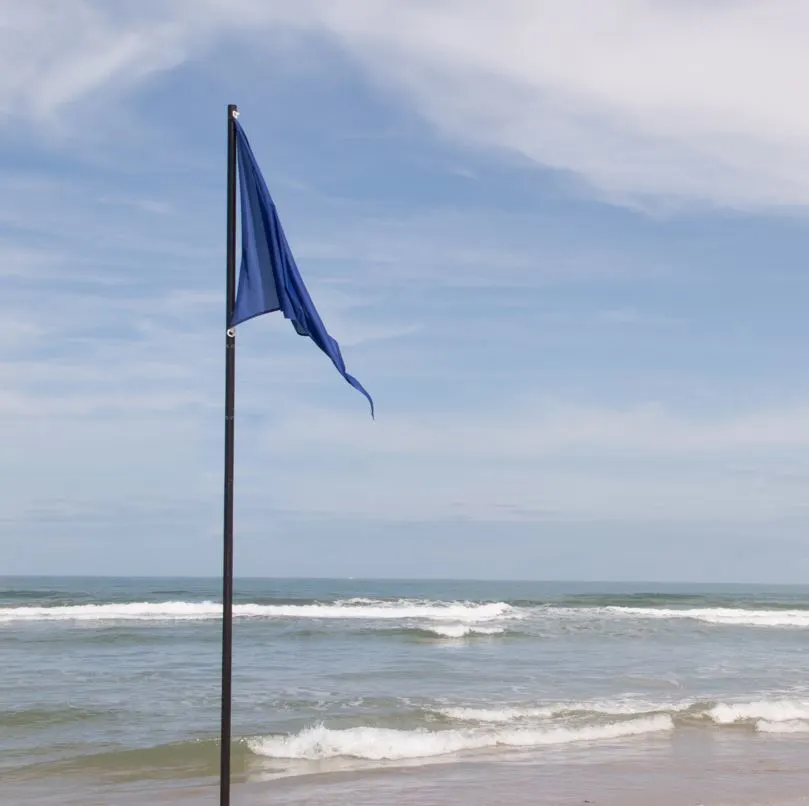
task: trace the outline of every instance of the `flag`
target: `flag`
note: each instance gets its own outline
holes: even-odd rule
[[[230,323],[231,328],[253,317],[280,310],[286,319],[290,320],[299,335],[309,337],[332,361],[339,372],[348,383],[366,397],[374,414],[373,400],[357,379],[348,373],[338,344],[328,333],[305,286],[286,238],[275,206],[244,131],[238,122],[234,120],[240,191],[242,256],[235,304]]]

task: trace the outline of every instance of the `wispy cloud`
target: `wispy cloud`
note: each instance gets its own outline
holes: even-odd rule
[[[726,412],[721,416],[675,414],[658,404],[612,408],[545,402],[535,399],[532,403],[499,401],[498,412],[468,410],[440,415],[413,417],[394,415],[368,430],[351,418],[326,411],[306,409],[273,425],[272,445],[295,452],[307,447],[329,445],[333,448],[374,454],[490,460],[525,460],[565,456],[692,457],[754,452],[795,451],[809,445],[809,405],[751,412]]]
[[[304,0],[293,5],[249,0],[174,0],[165,4],[145,0],[134,10],[93,0],[79,0],[68,7],[54,0],[32,0],[24,5],[7,0],[0,7],[4,21],[0,51],[7,63],[0,86],[0,105],[9,119],[22,114],[64,125],[79,107],[96,109],[163,72],[203,55],[233,31],[266,50],[268,32],[278,46],[293,33],[304,48],[306,36],[327,34],[366,69],[369,82],[393,88],[449,137],[520,153],[537,163],[581,176],[598,193],[617,201],[661,197],[740,207],[803,205],[809,200],[809,116],[798,102],[809,58],[799,33],[809,24],[809,10],[793,0],[766,3],[661,4],[652,0],[627,0],[595,7],[585,0],[572,0],[561,7],[550,0],[511,0],[498,4],[444,0],[426,5],[384,0]]]
[[[596,315],[597,321],[606,325],[647,326],[660,326],[664,327],[682,324],[682,320],[675,317],[669,317],[654,313],[641,311],[634,308],[614,308],[601,311]]]
[[[515,151],[542,164],[580,175],[602,194],[613,199],[663,196],[730,206],[804,205],[809,197],[809,184],[802,180],[809,154],[805,144],[809,118],[793,100],[801,95],[800,78],[808,63],[798,32],[807,24],[809,12],[800,4],[788,0],[767,4],[663,4],[649,0],[628,0],[596,8],[584,0],[566,3],[511,0],[496,7],[484,2],[462,3],[453,0],[422,6],[394,2],[371,4],[360,1],[331,4],[313,2],[296,5],[299,26],[330,31],[377,77],[405,94],[426,117],[452,137]]]
[[[13,65],[15,69],[3,69],[0,84],[0,107],[9,118],[27,116],[56,123],[58,114],[72,104],[89,99],[96,102],[110,92],[131,87],[155,72],[173,67],[188,57],[182,46],[185,37],[168,7],[169,14],[161,13],[160,4],[146,0],[135,14],[129,14],[120,6],[82,0],[67,5],[56,0],[40,0],[22,5],[6,0],[0,6],[0,48],[7,65]]]

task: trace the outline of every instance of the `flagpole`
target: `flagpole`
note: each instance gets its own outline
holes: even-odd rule
[[[230,327],[231,316],[235,305],[236,281],[236,149],[235,117],[238,113],[237,105],[229,104],[227,110],[227,177],[226,336],[225,452],[224,463],[224,507],[222,596],[223,601],[222,646],[221,709],[220,782],[220,806],[230,806],[231,744],[232,678],[232,618],[233,596],[233,508],[234,486],[234,424],[235,402],[235,330]]]

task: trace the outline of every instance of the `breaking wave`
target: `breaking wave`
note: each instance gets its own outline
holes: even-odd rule
[[[753,725],[757,732],[772,734],[792,734],[809,732],[809,701],[801,700],[762,700],[740,703],[720,703],[708,711],[708,715],[717,725]]]
[[[605,613],[622,617],[665,620],[678,619],[690,619],[710,624],[728,626],[777,627],[809,628],[809,610],[758,610],[727,608],[689,608],[685,609],[661,608],[619,607],[615,606],[596,609]]]
[[[674,715],[692,708],[693,703],[655,703],[630,700],[579,702],[557,703],[540,706],[508,706],[496,708],[462,707],[450,707],[438,709],[437,713],[457,721],[495,723],[506,723],[566,716],[635,717],[659,715]]]
[[[628,700],[576,702],[530,705],[505,705],[493,708],[475,707],[452,707],[436,708],[435,713],[457,722],[522,726],[554,724],[563,719],[626,717],[636,719],[664,716],[672,720],[674,724],[700,724],[718,727],[744,727],[763,733],[809,733],[809,701],[781,699],[740,702],[720,702],[716,703],[693,701],[658,703],[629,699]]]
[[[483,708],[451,707],[437,710],[441,715],[457,721],[472,722],[505,723],[532,718],[547,718],[552,716],[557,712],[553,707],[523,708],[508,707],[487,709]]]
[[[469,623],[484,622],[502,618],[514,618],[520,615],[514,608],[503,602],[486,603],[430,602],[403,600],[392,602],[355,599],[328,603],[270,605],[266,604],[235,604],[233,608],[234,617],[260,619],[349,619],[380,620],[413,619]],[[170,602],[143,602],[34,607],[26,606],[0,608],[0,623],[19,621],[186,621],[220,619],[222,615],[222,605],[213,601],[195,602],[174,601]],[[452,624],[448,629],[456,629]]]
[[[380,621],[410,621],[409,629],[419,629],[442,638],[461,638],[476,634],[497,634],[504,631],[501,626],[475,626],[499,620],[526,620],[527,625],[539,624],[553,636],[554,622],[564,623],[573,620],[584,623],[603,620],[638,621],[688,620],[716,626],[774,628],[809,628],[809,610],[789,609],[745,609],[714,607],[697,608],[609,606],[560,607],[544,604],[493,602],[436,601],[412,599],[389,600],[360,598],[348,598],[330,602],[238,603],[234,605],[234,617],[244,619],[290,619]],[[222,612],[219,602],[209,601],[152,601],[90,604],[69,604],[17,605],[0,607],[0,623],[51,621],[98,622],[113,621],[199,621],[220,619]]]
[[[421,628],[425,633],[443,638],[458,639],[476,635],[489,636],[503,634],[506,628],[494,626],[476,626],[465,624],[449,624],[447,625],[438,625]]]
[[[376,761],[390,761],[438,757],[467,751],[503,748],[525,748],[614,739],[671,730],[674,723],[669,716],[660,715],[607,724],[572,728],[477,730],[405,730],[370,727],[358,727],[340,730],[330,729],[320,725],[306,729],[294,735],[262,737],[248,740],[248,747],[257,755],[278,759],[319,760],[343,757]]]

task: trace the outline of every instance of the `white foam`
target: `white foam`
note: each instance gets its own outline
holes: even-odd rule
[[[482,627],[465,624],[449,624],[424,627],[423,629],[436,635],[445,638],[458,639],[474,635],[495,635],[505,633],[505,628],[501,627]]]
[[[487,709],[479,708],[452,707],[438,710],[438,713],[455,720],[462,721],[496,723],[505,723],[533,718],[547,718],[552,716],[557,712],[552,708],[521,708],[511,707]]]
[[[409,731],[369,727],[335,730],[319,725],[290,736],[271,736],[249,740],[248,745],[254,753],[271,758],[286,759],[319,760],[343,757],[380,761],[425,758],[448,755],[470,750],[493,749],[500,747],[531,747],[606,740],[672,730],[673,723],[670,717],[661,715],[652,717],[609,724],[588,726],[576,729],[560,728],[545,730],[511,729],[496,731],[462,730],[429,731],[421,729]]]
[[[234,616],[242,618],[337,619],[389,620],[394,619],[415,619],[472,623],[489,621],[501,618],[520,617],[513,607],[501,602],[488,603],[430,602],[406,600],[394,602],[378,601],[371,603],[348,600],[321,604],[291,605],[236,604],[233,608]],[[222,618],[221,604],[212,601],[196,602],[173,601],[156,603],[151,602],[33,607],[0,607],[0,623],[16,621],[87,621],[126,620],[147,621],[170,620],[203,620]]]
[[[769,701],[758,701],[739,703],[720,703],[708,710],[707,714],[716,724],[725,725],[758,720],[768,724],[786,723],[809,718],[809,702],[790,700],[775,700]]]
[[[598,608],[609,614],[627,617],[653,619],[690,619],[717,625],[736,626],[809,628],[809,610],[758,610],[723,608],[694,608],[690,609],[658,608],[612,607]]]
[[[778,734],[786,734],[809,733],[809,721],[796,720],[784,722],[772,722],[765,720],[759,720],[756,725],[756,730],[763,733]]]
[[[591,712],[606,715],[638,715],[660,713],[679,713],[687,710],[693,706],[692,702],[673,703],[669,702],[664,703],[638,700],[626,700],[622,701],[612,701],[575,704],[565,710]]]
[[[598,701],[555,703],[544,706],[507,706],[498,708],[454,707],[440,709],[438,713],[459,721],[503,723],[525,720],[550,718],[567,714],[595,714],[603,716],[639,716],[683,712],[692,706],[691,702],[677,703],[657,703],[635,700],[617,700],[615,701]]]

